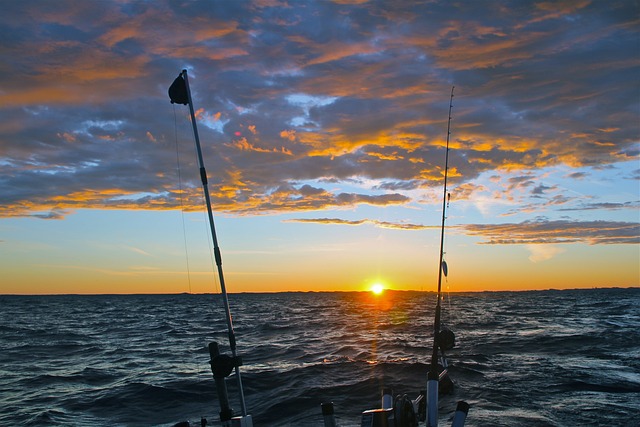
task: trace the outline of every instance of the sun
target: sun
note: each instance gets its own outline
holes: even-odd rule
[[[384,290],[384,286],[380,283],[376,283],[372,285],[370,289],[372,293],[373,293],[376,295],[381,295]]]

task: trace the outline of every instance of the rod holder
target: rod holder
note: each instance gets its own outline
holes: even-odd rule
[[[393,408],[394,403],[393,402],[393,391],[390,387],[385,387],[382,391],[382,401],[381,408],[384,409],[389,409]]]
[[[226,367],[221,366],[220,362],[224,356],[220,354],[218,344],[215,342],[211,342],[208,347],[211,358],[210,363],[215,383],[221,410],[220,411],[220,421],[224,424],[233,418],[234,412],[230,406],[227,388],[225,379],[233,369],[232,365],[230,369]],[[229,373],[225,374],[228,370]]]
[[[439,385],[438,374],[430,371],[428,375],[427,388],[427,427],[437,427],[438,423],[438,391]]]
[[[464,401],[459,401],[454,415],[452,423],[452,427],[463,427],[468,413],[469,408],[469,404]]]

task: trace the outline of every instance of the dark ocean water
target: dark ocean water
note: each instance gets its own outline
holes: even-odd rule
[[[228,345],[219,295],[106,295],[102,296],[0,296],[0,425],[47,425],[134,426],[169,425],[185,419],[197,424],[202,415],[215,422],[219,410],[205,345],[213,339]],[[444,320],[457,334],[457,347],[450,352],[451,374],[457,386],[455,394],[441,399],[440,424],[448,426],[457,401],[464,398],[471,406],[466,426],[640,426],[640,289],[598,289],[588,290],[453,294],[444,302]],[[388,291],[379,299],[367,293],[297,293],[229,295],[240,353],[245,362],[242,371],[247,404],[256,426],[322,426],[320,402],[333,400],[340,426],[359,425],[361,411],[378,407],[381,387],[388,386],[414,397],[425,386],[430,354],[432,321],[435,297],[432,293]],[[233,378],[228,385],[233,399],[236,390]]]

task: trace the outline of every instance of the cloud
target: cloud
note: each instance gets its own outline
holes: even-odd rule
[[[596,210],[600,211],[605,210],[617,210],[628,209],[637,211],[640,207],[640,201],[631,201],[627,202],[606,202],[584,203],[576,207],[568,207],[559,209],[562,211],[581,211]]]
[[[267,194],[241,194],[235,193],[235,197],[231,197],[224,199],[218,199],[218,206],[228,211],[240,214],[255,214],[260,212],[269,213],[282,212],[319,210],[348,207],[353,207],[359,204],[365,204],[375,206],[381,206],[398,205],[407,203],[409,198],[398,193],[378,195],[368,195],[353,193],[333,193],[326,190],[305,185],[299,187],[284,185]],[[235,202],[242,196],[242,205]]]
[[[56,208],[52,208],[49,212],[41,213],[33,213],[29,216],[36,218],[45,219],[62,219],[70,212],[68,211]]]
[[[640,223],[605,221],[589,221],[551,220],[539,219],[534,221],[526,221],[519,223],[491,224],[472,224],[458,226],[468,235],[481,237],[486,240],[482,244],[526,244],[531,251],[531,245],[570,243],[585,243],[590,245],[611,244],[640,244]],[[550,254],[541,248],[532,250],[532,257],[537,260],[544,259],[545,254]],[[550,249],[551,253],[555,253],[555,249]]]
[[[530,260],[536,262],[547,260],[564,251],[558,244],[567,243],[585,243],[590,245],[605,244],[640,244],[640,224],[635,223],[604,221],[572,221],[566,220],[550,221],[542,219],[534,221],[526,221],[519,223],[493,224],[466,224],[449,226],[449,230],[457,233],[480,237],[486,240],[481,244],[503,245],[518,244],[525,245],[531,253]],[[405,230],[437,229],[441,226],[430,226],[401,222],[388,222],[371,219],[349,220],[334,218],[296,218],[283,221],[286,222],[311,223],[317,224],[359,226],[369,224],[378,227]]]
[[[406,223],[405,222],[399,223],[368,219],[356,220],[349,220],[334,218],[316,218],[310,219],[298,218],[296,219],[290,219],[282,221],[284,222],[313,223],[317,224],[357,226],[368,224],[374,225],[375,227],[400,230],[418,230],[430,228],[439,228],[439,226],[428,226],[416,224]]]
[[[169,104],[165,91],[180,69],[188,68],[213,195],[218,210],[242,214],[328,209],[361,204],[381,205],[431,202],[407,193],[441,186],[449,89],[456,83],[453,118],[451,180],[469,198],[484,191],[475,181],[486,173],[515,173],[506,190],[554,198],[547,206],[567,204],[552,184],[535,182],[530,171],[557,166],[602,168],[635,159],[638,152],[637,93],[637,60],[630,54],[637,44],[636,7],[628,2],[521,3],[518,7],[480,3],[431,2],[428,8],[413,2],[221,2],[214,9],[199,1],[180,5],[161,1],[135,4],[124,2],[71,2],[62,7],[44,2],[8,2],[0,19],[4,45],[0,77],[0,217],[25,216],[87,208],[104,209],[176,209],[181,193],[189,210],[198,206],[198,174],[193,155],[187,109]],[[355,181],[375,182],[375,189],[344,191],[324,184]],[[181,158],[182,191],[176,173],[176,154]],[[568,178],[583,181],[585,173],[575,170]],[[304,184],[323,190],[307,195]],[[510,193],[500,203],[518,203]],[[487,202],[494,196],[481,194]]]
[[[136,247],[128,246],[123,247],[127,250],[141,255],[150,256],[150,254],[146,251],[140,248]]]
[[[531,255],[529,256],[529,260],[536,263],[548,260],[561,253],[565,252],[565,249],[559,247],[554,245],[548,244],[541,245],[539,244],[527,244],[526,249],[530,251]]]

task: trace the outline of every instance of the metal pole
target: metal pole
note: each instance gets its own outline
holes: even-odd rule
[[[200,142],[196,124],[194,109],[187,74],[186,68],[182,73],[187,91],[189,107],[195,140],[203,190],[207,208],[208,217],[214,249],[214,255],[218,273],[226,318],[230,347],[234,358],[237,357],[236,350],[236,341],[224,278],[220,248],[218,244],[210,198],[207,176],[204,164]],[[239,392],[241,405],[242,415],[246,417],[247,413],[239,366],[235,366],[235,370]]]

